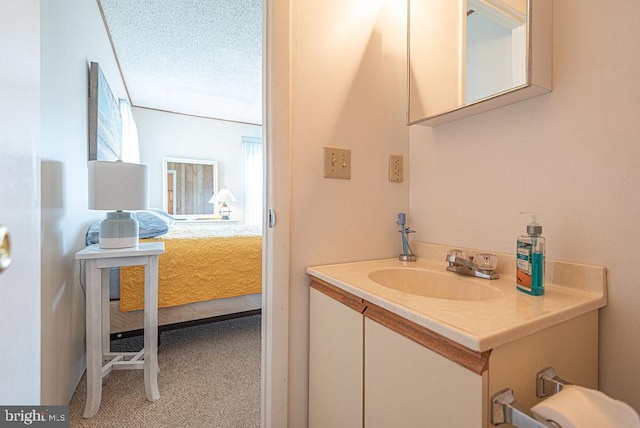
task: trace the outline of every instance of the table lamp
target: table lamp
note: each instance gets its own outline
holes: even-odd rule
[[[231,209],[228,207],[227,202],[236,202],[236,199],[229,189],[223,188],[213,195],[208,202],[210,203],[223,202],[219,209],[219,211],[222,220],[229,220],[230,218]]]
[[[147,209],[149,204],[149,197],[148,193],[149,181],[148,169],[147,165],[120,162],[96,161],[88,161],[89,208],[96,210],[115,210],[107,213],[107,217],[101,221],[99,233],[99,248],[128,248],[137,246],[139,234],[138,221],[133,214],[122,210],[134,210]]]

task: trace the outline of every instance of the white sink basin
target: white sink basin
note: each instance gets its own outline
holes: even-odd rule
[[[373,271],[368,274],[369,279],[385,287],[402,292],[437,299],[467,301],[496,299],[502,297],[502,291],[488,284],[482,284],[459,275],[446,272],[437,272],[428,270],[411,268],[388,268]]]

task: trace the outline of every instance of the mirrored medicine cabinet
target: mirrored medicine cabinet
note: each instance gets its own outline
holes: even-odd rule
[[[550,92],[552,88],[552,0],[409,0],[408,15],[408,124],[435,126]]]

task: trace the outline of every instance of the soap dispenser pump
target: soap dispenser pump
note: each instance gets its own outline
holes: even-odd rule
[[[518,290],[531,295],[539,296],[544,294],[545,258],[545,238],[541,236],[542,231],[542,227],[536,220],[536,212],[522,212],[519,214],[527,214],[531,216],[531,220],[526,229],[527,234],[519,236],[517,240],[516,269],[516,286]]]

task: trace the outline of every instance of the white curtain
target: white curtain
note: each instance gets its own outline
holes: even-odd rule
[[[119,99],[119,104],[122,121],[122,161],[132,163],[140,163],[140,157],[138,137],[137,127],[134,120],[129,102],[125,99]]]
[[[244,160],[245,194],[245,222],[249,225],[262,225],[264,215],[263,212],[263,196],[264,192],[263,173],[263,166],[264,160],[262,139],[253,137],[242,137]]]

